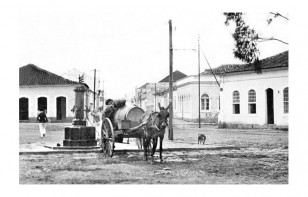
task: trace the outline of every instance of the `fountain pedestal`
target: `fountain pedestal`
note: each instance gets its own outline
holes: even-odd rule
[[[95,137],[95,127],[90,126],[86,126],[85,113],[85,102],[84,104],[85,96],[85,91],[87,90],[85,86],[81,84],[80,86],[76,87],[75,92],[76,96],[75,97],[75,104],[74,108],[75,118],[72,123],[72,126],[65,127],[65,132],[64,136],[63,145],[65,147],[79,147],[97,146],[97,141]]]

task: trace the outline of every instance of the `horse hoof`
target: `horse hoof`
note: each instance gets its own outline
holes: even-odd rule
[[[161,164],[165,163],[162,159],[160,162]]]

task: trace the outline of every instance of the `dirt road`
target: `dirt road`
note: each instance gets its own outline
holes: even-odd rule
[[[99,153],[74,153],[52,154],[27,154],[19,156],[19,178],[20,184],[288,184],[288,132],[275,130],[228,130],[218,129],[214,127],[199,129],[174,129],[174,139],[173,143],[184,144],[187,146],[196,144],[196,137],[199,132],[205,133],[208,138],[205,144],[210,144],[231,145],[240,147],[240,150],[205,150],[183,151],[166,151],[162,154],[166,162],[160,165],[157,152],[155,165],[143,161],[141,152],[118,153],[112,158],[107,158]],[[20,129],[20,144],[31,144],[36,135],[31,126],[27,125],[26,129]],[[54,128],[54,131],[50,132],[45,140],[51,141],[61,139],[63,134],[58,128]],[[32,140],[27,143],[27,139]]]
[[[111,158],[107,158],[98,153],[87,153],[36,155],[20,155],[20,184],[119,184],[219,184],[288,184],[288,150],[283,148],[267,150],[267,149],[248,148],[239,150],[201,151],[176,151],[164,153],[165,163],[160,165],[158,157],[154,165],[152,165],[148,162],[142,161],[142,152],[137,152],[131,153],[119,154]]]

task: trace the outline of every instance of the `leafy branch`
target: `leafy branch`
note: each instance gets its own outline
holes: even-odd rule
[[[259,58],[258,58],[260,53],[258,47],[257,43],[259,42],[270,41],[274,41],[272,40],[278,41],[284,44],[288,44],[288,43],[276,38],[272,37],[268,38],[260,37],[256,31],[252,28],[249,27],[245,22],[243,18],[243,13],[237,12],[239,13],[223,13],[226,17],[225,25],[227,26],[231,23],[229,22],[234,22],[235,24],[235,31],[232,35],[235,41],[235,47],[233,50],[234,56],[239,59],[245,62],[246,63],[253,63],[255,67],[255,69],[257,73],[261,73],[261,68]],[[271,12],[270,14],[274,15],[274,18],[279,17],[281,17],[287,20],[289,20],[288,18],[284,16],[279,13],[275,13]],[[273,19],[269,19],[268,21],[267,19],[269,25],[271,23]]]
[[[274,18],[281,17],[287,20],[290,20],[288,18],[284,16],[277,12],[276,13],[270,12],[270,14],[274,15]],[[270,24],[273,20],[274,19],[270,18],[267,20],[268,24]]]

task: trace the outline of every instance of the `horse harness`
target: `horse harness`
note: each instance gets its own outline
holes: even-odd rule
[[[159,123],[157,126],[156,121],[158,117],[158,112],[152,112],[149,117],[146,121],[148,123],[150,121],[152,121],[152,125],[148,126],[150,125],[146,124],[142,127],[144,127],[144,131],[145,133],[147,129],[153,127],[157,129],[158,131],[161,129],[159,129],[161,122],[159,118]],[[154,114],[157,114],[156,118],[155,116],[154,118]]]

